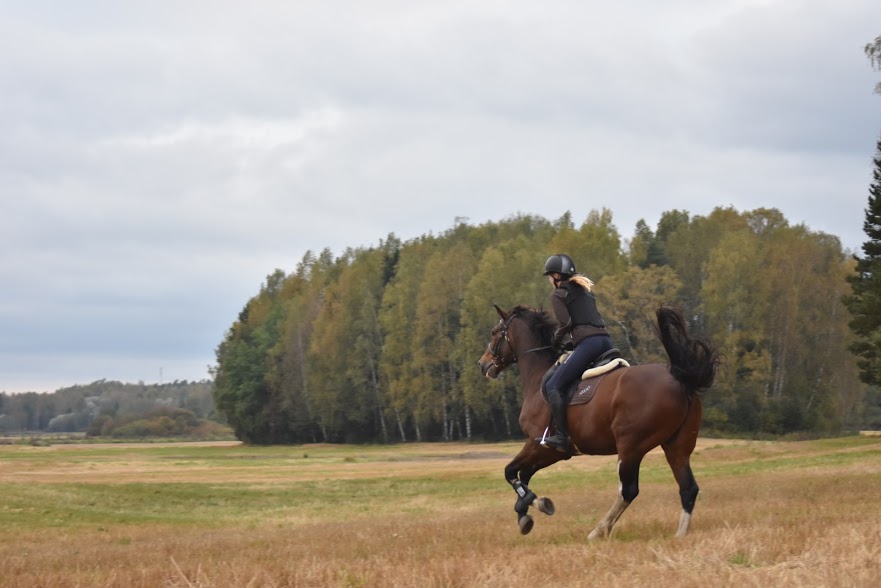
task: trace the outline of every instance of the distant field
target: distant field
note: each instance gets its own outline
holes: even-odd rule
[[[679,511],[678,490],[661,453],[652,452],[642,466],[639,497],[623,516],[612,539],[588,544],[587,534],[612,503],[617,489],[614,457],[579,457],[537,473],[531,485],[538,495],[554,498],[558,513],[549,518],[534,511],[535,529],[528,537],[519,534],[513,509],[515,494],[503,480],[503,468],[521,444],[419,444],[399,446],[340,446],[246,447],[234,443],[119,445],[0,446],[0,587],[247,587],[380,587],[680,586],[877,586],[881,577],[881,437],[863,437],[792,443],[701,439],[692,463],[701,491],[688,538],[674,540]]]

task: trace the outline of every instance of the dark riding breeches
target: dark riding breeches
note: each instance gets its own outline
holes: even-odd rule
[[[603,353],[613,348],[613,344],[611,338],[605,334],[584,338],[575,348],[567,360],[556,371],[548,381],[546,387],[547,391],[557,390],[565,400],[565,394],[571,384],[578,379],[593,361]]]

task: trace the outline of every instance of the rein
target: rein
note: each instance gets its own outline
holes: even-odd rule
[[[492,341],[488,344],[487,348],[492,358],[494,366],[499,370],[510,365],[518,362],[519,357],[526,354],[544,350],[552,349],[552,346],[543,346],[530,349],[520,352],[514,352],[508,332],[508,327],[511,322],[517,315],[511,314],[506,321],[500,320],[499,323],[501,330],[501,336],[497,339],[493,347]],[[513,358],[509,363],[505,363],[500,354],[503,339],[511,348]]]

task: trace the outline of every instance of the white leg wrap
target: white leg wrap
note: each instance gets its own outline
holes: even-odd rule
[[[610,535],[613,527],[629,505],[629,503],[624,500],[623,496],[619,494],[615,502],[603,519],[599,522],[594,530],[589,534],[588,538],[592,540],[608,536]]]
[[[685,537],[689,527],[692,515],[684,510],[682,510],[680,517],[679,526],[676,535],[677,538],[681,538]]]

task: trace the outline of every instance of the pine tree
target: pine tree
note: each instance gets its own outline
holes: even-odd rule
[[[853,294],[844,299],[845,303],[852,315],[850,326],[859,339],[849,347],[860,359],[858,363],[863,381],[870,384],[881,384],[881,140],[878,141],[874,162],[873,181],[869,190],[868,206],[865,212],[864,231],[869,238],[862,246],[863,257],[855,256],[856,262],[855,274],[848,277]]]
[[[881,36],[877,36],[874,41],[867,44],[864,49],[866,55],[874,69],[881,70]],[[878,82],[875,87],[875,93],[881,94],[881,82]]]

